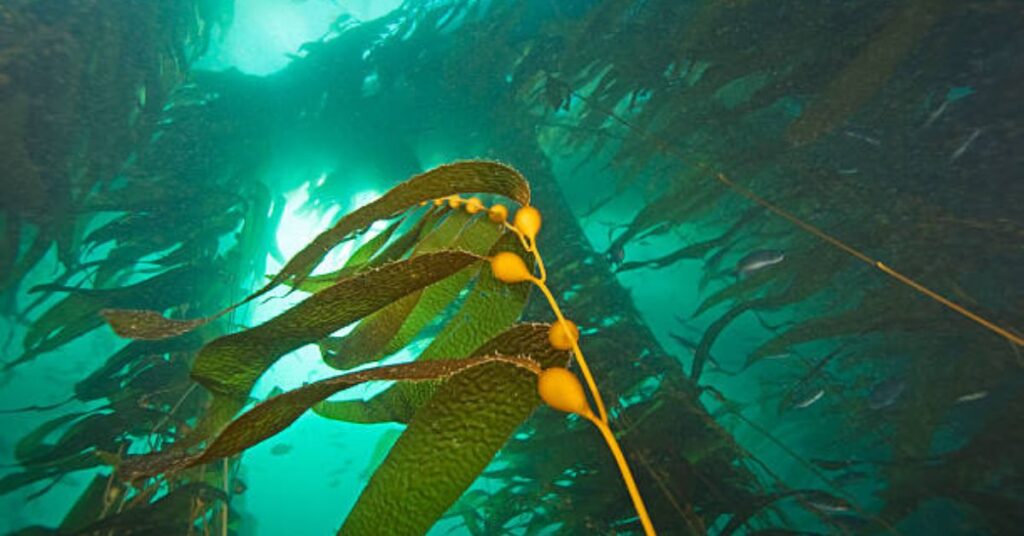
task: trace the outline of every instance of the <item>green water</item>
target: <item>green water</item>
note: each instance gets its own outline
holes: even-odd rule
[[[155,309],[179,320],[211,315],[255,292],[321,233],[410,177],[455,160],[497,160],[523,172],[545,221],[538,241],[553,294],[582,332],[580,347],[590,363],[636,481],[659,534],[1017,534],[1024,519],[1020,326],[1024,326],[1022,172],[1024,9],[1016,1],[880,0],[834,1],[493,1],[177,0],[166,2],[12,0],[0,7],[0,332],[5,365],[0,377],[0,530],[15,534],[254,534],[403,533],[401,520],[416,515],[431,534],[641,534],[640,524],[611,456],[589,423],[541,405],[514,430],[482,474],[459,483],[450,499],[422,499],[452,477],[406,482],[404,491],[373,491],[399,463],[388,452],[407,426],[393,415],[374,423],[346,422],[307,412],[289,427],[224,462],[130,481],[108,463],[184,445],[206,413],[213,381],[193,367],[202,345],[286,314],[310,295],[280,286],[165,347],[116,336],[100,315],[103,309]],[[369,330],[355,322],[273,361],[245,398],[246,410],[272,397],[342,373],[320,351]],[[451,322],[495,322],[488,316],[456,316],[485,276],[478,270],[410,342],[358,368],[414,362]],[[396,212],[364,226],[324,254],[313,274],[332,273],[395,221]],[[331,400],[371,400],[393,382],[369,382],[332,396]],[[547,323],[555,318],[535,288],[519,319]],[[466,445],[433,445],[439,465],[467,457]],[[426,216],[414,202],[390,245]],[[345,524],[371,510],[371,529]],[[437,514],[412,513],[412,505],[433,501]],[[491,193],[484,204],[517,204]],[[358,507],[384,496],[387,508]]]

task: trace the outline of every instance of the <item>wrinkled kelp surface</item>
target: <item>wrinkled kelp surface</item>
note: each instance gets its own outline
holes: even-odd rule
[[[245,512],[234,482],[247,466],[242,449],[304,414],[364,425],[397,422],[407,426],[351,511],[326,511],[346,533],[371,533],[401,508],[396,532],[612,534],[640,530],[613,464],[586,424],[537,406],[524,357],[550,365],[540,323],[554,318],[528,286],[496,282],[479,258],[521,246],[483,218],[420,202],[462,191],[539,207],[546,223],[539,239],[552,289],[573,320],[658,531],[667,534],[805,533],[1016,534],[1022,520],[1022,349],[732,190],[719,175],[1014,333],[1023,325],[1024,198],[1021,105],[1024,9],[1012,1],[772,1],[667,0],[410,2],[376,21],[338,20],[324,39],[305,44],[285,70],[263,77],[190,68],[220,31],[231,31],[231,0],[45,2],[17,0],[0,9],[0,302],[4,317],[4,383],[21,387],[34,371],[78,353],[92,340],[111,340],[60,383],[61,399],[3,399],[12,425],[31,418],[32,432],[2,435],[0,493],[33,501],[84,473],[61,524],[25,529],[24,534],[250,533],[267,512]],[[325,363],[344,372],[262,401],[251,399],[253,383],[280,358],[307,344],[316,345]],[[284,195],[304,184],[313,214],[341,208],[331,226],[285,259],[275,236],[288,209]],[[369,400],[327,398],[364,380],[403,378]],[[248,320],[283,288],[303,297],[294,307],[261,322]],[[369,175],[382,196],[361,208],[347,204],[355,183]],[[332,248],[353,246],[345,262],[325,272],[313,272]],[[750,254],[782,251],[782,260],[751,270]],[[512,405],[491,398],[493,382],[521,394]],[[417,358],[411,366],[375,363],[411,348]],[[438,453],[438,437],[465,449]],[[115,340],[104,319],[133,340]],[[462,405],[476,389],[480,404]]]

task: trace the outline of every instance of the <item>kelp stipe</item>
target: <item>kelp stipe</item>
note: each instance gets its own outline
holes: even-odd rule
[[[601,432],[618,465],[647,535],[655,532],[616,439],[608,427],[607,413],[578,343],[579,329],[563,316],[545,282],[547,273],[534,241],[541,226],[540,212],[530,206],[529,188],[524,178],[510,167],[497,163],[470,161],[441,166],[397,186],[376,201],[348,215],[294,256],[271,282],[239,303],[249,302],[280,283],[312,293],[304,301],[263,324],[209,341],[200,348],[191,371],[192,378],[213,393],[212,403],[190,434],[163,450],[141,455],[102,455],[126,479],[169,478],[183,470],[235,456],[285,429],[312,407],[322,416],[354,422],[401,421],[408,425],[373,476],[339,532],[345,534],[369,534],[379,530],[382,516],[395,521],[387,528],[393,534],[419,534],[428,530],[457,500],[542,400],[555,408],[576,413],[592,422]],[[443,330],[414,362],[346,373],[273,396],[238,416],[257,380],[282,356],[304,344],[320,343],[326,363],[341,369],[372,361],[406,346],[420,329],[454,303],[462,289],[475,281],[456,316],[476,324],[470,333]],[[195,320],[166,318],[161,311],[106,310],[103,315],[118,334],[139,339],[172,339],[197,329],[234,308],[236,304],[215,315]],[[392,225],[383,240],[369,240],[341,270],[325,276],[307,277],[330,249],[379,220],[419,218],[402,236],[392,237],[398,227]],[[553,324],[516,324],[530,287],[519,283],[535,284],[546,296],[558,320]],[[368,402],[332,403],[325,399],[349,387],[378,379],[399,382]],[[471,191],[501,195],[521,205],[510,225],[506,205],[485,206],[479,198],[458,196]],[[575,355],[598,410],[595,416],[576,377],[566,369],[569,349]],[[331,337],[336,330],[359,320],[360,324],[345,337]],[[530,255],[540,274],[535,278],[524,257]]]
[[[497,279],[507,283],[531,282],[542,291],[557,319],[549,331],[549,343],[558,350],[572,350],[583,373],[598,411],[596,417],[587,400],[576,376],[565,368],[555,367],[545,369],[538,377],[538,392],[545,403],[558,410],[579,415],[592,423],[601,433],[617,464],[645,532],[649,535],[655,534],[648,512],[618,442],[609,427],[607,413],[599,391],[578,343],[579,333],[574,323],[564,317],[546,282],[546,272],[541,255],[536,245],[536,238],[542,224],[541,212],[531,206],[524,206],[517,211],[512,225],[508,224],[505,207],[498,204],[492,220],[498,221],[518,236],[525,250],[532,254],[540,273],[539,277],[534,276],[520,257],[513,253],[505,252],[492,257],[490,261],[492,272]],[[463,200],[454,196],[448,199],[451,207],[461,206]]]

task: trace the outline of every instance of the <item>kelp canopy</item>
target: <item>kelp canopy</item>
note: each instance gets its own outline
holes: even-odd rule
[[[0,6],[0,285],[8,338],[3,373],[11,388],[92,340],[105,340],[109,355],[93,355],[58,387],[71,402],[4,396],[6,407],[33,410],[2,418],[32,432],[14,438],[0,489],[11,500],[36,500],[79,471],[92,475],[64,516],[22,534],[249,533],[262,512],[246,514],[235,483],[247,463],[243,450],[306,411],[349,423],[408,423],[353,510],[327,512],[347,532],[378,530],[418,460],[443,459],[418,449],[440,437],[479,446],[469,462],[418,495],[394,531],[608,534],[640,531],[614,464],[582,420],[539,408],[519,354],[548,365],[557,361],[537,323],[554,320],[539,295],[493,281],[478,259],[520,244],[481,217],[418,202],[464,192],[535,205],[545,216],[539,241],[552,290],[574,322],[657,530],[663,534],[1016,533],[1023,521],[1021,347],[1024,224],[1021,85],[1024,81],[1024,10],[1015,2],[722,0],[410,2],[378,20],[338,19],[323,39],[303,45],[287,68],[265,77],[191,69],[216,33],[228,30],[233,9],[229,0],[18,2]],[[410,350],[417,356],[409,368],[380,366],[323,380],[248,408],[251,386],[278,357],[313,343],[329,366],[346,371]],[[531,186],[482,187],[507,169],[493,163],[469,186],[445,175],[450,189],[383,197],[361,209],[347,203],[356,182],[370,180],[381,193],[442,163],[466,159],[508,162]],[[306,211],[339,214],[336,226],[289,260],[275,250],[275,233],[288,208],[283,195],[302,185],[307,193]],[[459,427],[471,415],[440,410],[477,385],[483,394],[521,389],[523,398],[492,435]],[[268,322],[255,322],[262,299],[212,318],[264,286],[286,286],[307,299]],[[843,250],[875,259],[1012,334],[1002,337]],[[326,400],[337,390],[378,379],[406,379],[365,402]],[[355,247],[333,271],[313,272],[330,248],[343,241]],[[126,327],[113,310],[158,310]],[[750,254],[767,251],[782,259],[748,271]],[[747,190],[802,222],[803,228],[742,193]],[[132,341],[112,339],[101,311]]]

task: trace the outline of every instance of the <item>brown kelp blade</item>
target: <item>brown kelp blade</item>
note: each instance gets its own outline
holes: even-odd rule
[[[493,362],[502,362],[532,370],[538,367],[537,363],[527,358],[518,358],[492,355],[456,360],[417,362],[374,368],[321,380],[271,398],[259,404],[230,423],[211,441],[206,449],[198,453],[190,455],[173,450],[131,458],[120,463],[118,467],[119,472],[130,478],[155,475],[160,473],[179,470],[237,454],[284,430],[315,404],[345,389],[370,381],[388,380],[393,381],[419,381],[444,379],[470,368]]]
[[[501,195],[523,204],[529,204],[530,192],[528,184],[519,172],[508,166],[499,163],[483,161],[466,161],[443,165],[416,176],[393,188],[380,198],[341,218],[333,227],[322,233],[288,261],[282,270],[265,286],[239,302],[212,316],[200,319],[180,320],[163,318],[158,312],[127,311],[112,318],[119,323],[114,329],[121,335],[130,338],[161,338],[179,335],[215,319],[265,294],[282,283],[291,281],[293,285],[300,285],[329,251],[353,233],[365,228],[376,221],[394,217],[403,211],[433,199],[461,193],[491,193]],[[111,318],[110,312],[104,311],[104,317]],[[137,332],[132,326],[138,326]]]

